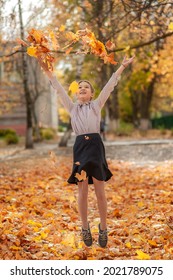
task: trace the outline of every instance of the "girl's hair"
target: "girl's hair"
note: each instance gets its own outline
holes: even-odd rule
[[[79,83],[85,82],[89,84],[91,89],[91,92],[94,93],[94,89],[91,83],[87,80],[80,80],[78,83],[79,86],[81,84]]]

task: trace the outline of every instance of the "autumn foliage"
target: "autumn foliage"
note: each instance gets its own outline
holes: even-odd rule
[[[172,197],[173,165],[170,163],[161,164],[154,167],[139,167],[127,162],[121,162],[114,160],[108,160],[109,166],[114,176],[106,184],[106,190],[108,202],[108,222],[109,238],[108,247],[104,249],[100,248],[97,243],[99,217],[94,189],[92,185],[89,186],[89,219],[94,242],[91,248],[85,247],[80,236],[81,224],[79,217],[77,203],[77,186],[68,184],[65,180],[69,177],[72,162],[69,157],[57,157],[53,152],[45,158],[33,158],[15,161],[13,160],[1,163],[0,190],[1,200],[0,205],[1,209],[0,222],[0,259],[43,259],[47,260],[56,259],[73,259],[77,260],[86,259],[124,259],[142,259],[146,260],[159,259],[173,259],[173,239],[172,234],[173,226]]]
[[[64,51],[66,55],[70,53],[73,49],[76,43],[78,42],[81,48],[74,51],[76,54],[85,53],[85,54],[90,53],[101,58],[106,63],[116,64],[117,63],[114,59],[114,52],[107,53],[114,48],[114,44],[110,40],[104,45],[101,41],[97,40],[94,33],[87,28],[83,30],[79,30],[75,33],[71,32],[65,32],[65,27],[61,26],[56,34],[54,31],[50,30],[45,31],[45,34],[42,30],[31,29],[27,38],[26,37],[26,42],[20,39],[17,39],[17,43],[26,47],[27,47],[27,54],[34,57],[39,58],[45,63],[50,71],[53,71],[53,63],[55,59],[53,52]],[[62,39],[61,37],[65,38],[64,42],[65,46],[61,46]]]

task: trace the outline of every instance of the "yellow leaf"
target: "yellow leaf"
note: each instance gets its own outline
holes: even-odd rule
[[[144,203],[141,201],[138,202],[138,207],[142,208],[143,206],[144,208]]]
[[[125,52],[129,50],[130,48],[130,46],[127,46],[124,50]]]
[[[39,230],[39,228],[37,227],[35,227],[33,228],[34,232],[38,232]]]
[[[81,174],[77,173],[76,173],[75,177],[80,181],[86,180],[87,176],[86,172],[83,170],[82,169]]]
[[[48,236],[48,233],[45,233],[44,231],[40,233],[41,238],[44,239]]]
[[[30,47],[28,47],[27,50],[27,54],[31,56],[37,57],[36,52],[37,52],[37,48],[32,46]]]
[[[128,242],[125,244],[127,248],[131,249],[132,247],[131,243],[129,242]]]
[[[137,256],[138,254],[137,259],[142,260],[150,260],[150,256],[142,251],[140,250],[136,250]]]
[[[173,30],[173,22],[171,22],[168,27],[169,30]]]
[[[36,222],[32,220],[28,220],[27,223],[33,226],[40,227],[42,227],[42,224],[38,222]]]
[[[66,25],[61,25],[59,29],[60,32],[64,32],[66,27],[64,26]]]
[[[21,248],[23,247],[19,247],[14,245],[15,246],[11,246],[10,249],[11,250],[15,250],[15,251],[23,249]]]
[[[78,83],[75,81],[74,81],[70,84],[69,89],[69,91],[73,92],[71,93],[76,93],[78,91],[79,87]]]
[[[75,243],[75,235],[72,231],[72,233],[66,234],[65,238],[62,240],[61,244],[66,245],[64,246],[69,246],[73,248],[76,248]]]
[[[69,200],[71,204],[76,200],[74,196],[70,196],[69,199]]]
[[[64,121],[62,122],[67,123],[69,120],[69,114],[65,108],[61,107],[58,109],[59,116],[61,121]]]

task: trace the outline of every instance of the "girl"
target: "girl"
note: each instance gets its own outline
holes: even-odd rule
[[[78,184],[78,204],[79,212],[82,222],[82,232],[83,240],[86,246],[92,246],[92,237],[87,217],[88,207],[88,184],[94,184],[97,200],[100,218],[98,242],[102,248],[106,247],[108,239],[107,232],[107,225],[106,221],[107,217],[107,202],[103,183],[111,178],[112,174],[108,168],[105,156],[105,150],[100,134],[100,130],[101,110],[113,89],[117,84],[121,74],[126,67],[133,61],[134,56],[128,59],[125,56],[120,66],[116,72],[112,74],[112,76],[102,90],[96,100],[93,100],[94,90],[89,81],[83,80],[78,82],[79,88],[76,94],[77,99],[77,103],[73,103],[64,89],[53,74],[48,69],[45,63],[38,59],[42,68],[43,68],[49,79],[53,87],[57,92],[61,99],[62,103],[69,113],[71,117],[72,128],[76,135],[76,140],[73,149],[73,167],[71,175],[68,180],[69,184]],[[82,179],[77,176],[79,174],[87,174]]]

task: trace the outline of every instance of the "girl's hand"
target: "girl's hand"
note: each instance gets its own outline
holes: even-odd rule
[[[128,59],[126,57],[126,55],[125,55],[121,64],[123,67],[124,65],[124,69],[125,68],[130,64],[132,63],[135,57],[135,55]]]
[[[39,63],[41,67],[44,71],[47,76],[49,77],[53,76],[53,74],[48,67],[47,63],[43,61],[41,57],[38,56],[37,58]]]

